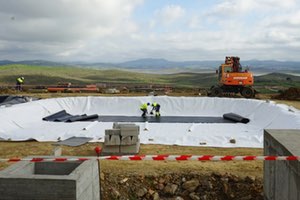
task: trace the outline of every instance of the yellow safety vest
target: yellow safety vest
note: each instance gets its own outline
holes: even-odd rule
[[[24,82],[21,78],[17,78],[17,82],[19,83],[23,83]]]
[[[147,104],[145,103],[141,105],[140,108],[141,109],[147,109]]]

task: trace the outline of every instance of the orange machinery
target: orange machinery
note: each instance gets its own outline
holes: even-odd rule
[[[99,92],[99,88],[95,85],[76,86],[72,86],[71,83],[60,83],[56,86],[49,86],[47,89],[48,92],[67,92],[65,93],[72,92]]]
[[[218,84],[211,87],[210,92],[210,96],[223,96],[227,94],[229,94],[236,93],[234,94],[240,93],[243,97],[248,98],[254,97],[255,95],[255,91],[252,87],[254,83],[254,81],[253,74],[247,70],[243,71],[242,67],[240,63],[240,58],[238,57],[227,57],[226,56],[225,63],[221,65],[217,71],[218,75],[218,79],[219,83]]]

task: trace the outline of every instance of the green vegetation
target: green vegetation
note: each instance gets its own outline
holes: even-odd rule
[[[187,73],[165,74],[160,75],[158,74],[140,73],[113,69],[114,70],[101,70],[85,68],[67,67],[58,67],[19,65],[7,65],[3,66],[0,66],[0,85],[14,85],[15,81],[18,76],[24,76],[26,85],[55,85],[59,82],[70,82],[73,84],[88,84],[105,83],[128,84],[156,84],[167,85],[175,87],[188,87],[190,88],[209,87],[217,83],[217,75],[213,73]],[[274,92],[274,87],[278,87],[278,89],[282,89],[290,87],[300,87],[300,77],[284,74],[273,73],[267,75],[255,77],[255,86],[258,90]]]
[[[65,67],[52,67],[20,65],[7,65],[5,66],[0,66],[0,84],[15,84],[16,77],[21,76],[25,77],[26,84],[31,85],[55,85],[59,82],[70,82],[74,84],[111,83],[122,83],[145,84],[157,84],[187,87],[195,87],[195,85],[207,86],[208,87],[215,81],[214,74],[183,73],[173,74],[165,74],[161,75],[157,74],[141,73],[128,71],[116,70],[101,70],[85,68]]]
[[[291,87],[300,87],[300,76],[295,76],[286,74],[276,73],[271,73],[273,74],[262,75],[264,76],[259,76],[255,77],[255,88],[258,92],[263,93],[273,94],[283,90],[287,89]]]

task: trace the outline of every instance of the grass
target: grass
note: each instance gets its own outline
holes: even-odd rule
[[[71,82],[75,84],[104,83],[102,82],[117,83],[125,83],[129,82],[136,83],[151,83],[152,80],[158,83],[163,83],[164,81],[156,77],[156,75],[150,74],[145,74],[125,71],[115,70],[99,70],[86,68],[64,67],[52,67],[20,65],[9,65],[5,66],[1,66],[0,69],[1,75],[0,73],[1,83],[4,84],[15,84],[15,78],[21,75],[25,77],[26,84],[32,85],[39,84],[43,85],[52,84],[56,84],[59,82]]]
[[[149,175],[169,173],[171,172],[175,173],[179,173],[183,171],[187,172],[204,174],[208,174],[212,172],[227,173],[232,173],[242,177],[246,175],[249,176],[262,177],[263,164],[262,161],[248,161],[250,162],[234,161],[223,162],[217,161],[209,162],[191,161],[187,162],[183,161],[182,162],[174,161],[124,161],[100,161],[102,172],[118,175],[131,174],[140,174]],[[140,155],[170,154],[175,155],[263,155],[263,149],[241,148],[217,148],[195,147],[187,147],[172,145],[141,145],[140,151]],[[22,158],[29,156],[51,155],[54,147],[52,142],[0,142],[0,158]],[[96,143],[88,143],[78,147],[73,147],[63,146],[63,156],[96,156],[94,149],[97,146],[102,146],[102,144]],[[0,163],[0,170],[3,169],[12,164],[13,163]]]
[[[275,101],[277,103],[281,104],[285,104],[291,106],[292,106],[297,109],[300,110],[300,102],[298,101],[283,100],[272,100]]]
[[[217,75],[213,73],[187,73],[165,74],[157,74],[141,73],[129,71],[123,71],[115,69],[107,70],[100,70],[87,68],[69,67],[60,67],[58,66],[54,67],[40,66],[18,65],[7,65],[3,66],[0,66],[0,84],[5,85],[9,84],[14,85],[17,77],[21,75],[25,77],[25,84],[30,85],[55,85],[59,82],[70,82],[74,84],[108,83],[115,84],[152,84],[169,85],[175,87],[180,87],[199,88],[208,87],[217,84]],[[279,85],[284,88],[291,87],[300,87],[300,77],[290,75],[273,73],[263,76],[255,77],[255,86],[260,87],[275,86]]]

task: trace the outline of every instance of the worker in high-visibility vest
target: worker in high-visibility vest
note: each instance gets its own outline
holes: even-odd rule
[[[156,102],[155,102],[151,104],[152,108],[151,112],[149,113],[152,114],[153,114],[153,111],[155,111],[155,116],[158,117],[160,116],[160,104],[159,104]]]
[[[22,86],[24,83],[25,78],[23,77],[18,77],[16,80],[16,90],[21,91],[23,90]]]
[[[146,115],[148,112],[148,106],[151,104],[149,103],[145,103],[140,106],[140,110],[143,112],[141,116],[144,117],[146,117]]]

